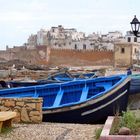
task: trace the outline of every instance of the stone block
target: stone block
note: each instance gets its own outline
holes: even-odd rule
[[[23,101],[19,102],[20,101],[16,102],[16,106],[24,106],[24,102]]]
[[[15,105],[15,101],[10,100],[12,101],[7,100],[6,102],[5,100],[4,106],[9,107],[14,107]]]
[[[0,106],[0,111],[9,111],[11,109],[9,108],[4,106]]]
[[[26,109],[27,108],[22,108],[21,113],[21,121],[24,122],[30,122],[30,117],[29,119],[28,113]]]
[[[42,117],[40,116],[32,116],[31,118],[30,116],[31,122],[38,123],[42,122]]]
[[[23,108],[19,106],[15,106],[14,109],[18,109],[16,110],[21,111],[21,108]]]
[[[35,107],[35,103],[27,103],[26,106],[28,107],[32,107],[30,108],[35,109],[36,105]]]
[[[39,111],[31,111],[29,114],[29,116],[38,116],[42,115],[42,113],[41,115]]]
[[[42,103],[36,103],[36,110],[42,110]]]

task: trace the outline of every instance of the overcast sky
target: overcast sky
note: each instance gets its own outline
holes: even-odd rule
[[[140,20],[140,0],[0,0],[0,49],[4,49],[7,44],[11,47],[15,45],[21,45],[26,41],[30,34],[35,34],[41,28],[46,28],[50,29],[53,26],[63,25],[65,29],[66,28],[75,28],[79,31],[85,32],[88,34],[93,32],[97,32],[106,33],[112,31],[118,30],[123,32],[124,35],[127,30],[130,30],[130,23],[135,13]]]

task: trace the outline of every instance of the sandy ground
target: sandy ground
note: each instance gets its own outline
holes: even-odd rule
[[[98,125],[80,124],[73,124],[55,123],[46,123],[44,122],[40,124],[13,124],[13,128],[12,131],[6,134],[0,134],[0,140],[95,140],[95,130],[103,126],[104,125]]]

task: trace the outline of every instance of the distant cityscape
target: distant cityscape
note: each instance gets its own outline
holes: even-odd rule
[[[25,44],[28,50],[29,49],[33,49],[37,46],[42,46],[46,45],[56,49],[65,49],[84,50],[114,50],[114,43],[117,42],[140,42],[130,31],[126,32],[126,34],[124,37],[120,31],[107,32],[109,33],[105,34],[97,33],[93,33],[86,36],[84,32],[79,32],[74,28],[68,28],[70,29],[65,28],[61,25],[58,25],[58,27],[51,27],[51,29],[41,29],[36,33],[38,34],[31,34]]]
[[[109,32],[106,34],[97,33],[93,32],[92,34],[88,34],[87,37],[84,32],[78,32],[77,29],[73,28],[65,28],[61,25],[56,26],[58,27],[52,27],[49,29],[41,29],[35,34],[31,34],[28,38],[27,36],[27,40],[23,45],[17,46],[13,46],[14,49],[18,49],[19,50],[23,48],[24,49],[35,49],[38,47],[45,46],[49,47],[53,49],[60,49],[79,50],[89,50],[97,51],[95,50],[106,51],[114,51],[115,42],[116,43],[136,43],[140,44],[140,38],[135,37],[131,31],[127,31],[126,33],[127,34],[123,36],[122,32],[118,31],[113,31]],[[6,48],[6,50],[12,49],[7,45]]]
[[[134,64],[139,62],[140,58],[140,39],[134,36],[132,32],[131,31],[127,31],[125,36],[119,31],[115,31],[109,32],[106,34],[97,33],[93,32],[92,34],[87,35],[86,36],[84,32],[79,32],[74,28],[65,28],[61,25],[60,25],[56,27],[52,27],[49,29],[41,29],[35,34],[31,34],[28,38],[26,43],[25,43],[21,46],[13,46],[13,48],[6,47],[6,51],[0,51],[1,59],[1,61],[14,60],[20,60],[25,61],[29,63],[40,63],[38,64],[50,63],[54,65],[62,64],[63,62],[67,64],[68,64],[68,58],[69,60],[69,64],[74,63],[75,59],[76,59],[78,64],[75,65],[78,65],[80,61],[81,65],[86,63],[86,65],[91,62],[92,63],[96,61],[97,63],[101,63],[103,60],[107,65],[107,63],[114,64],[114,66],[130,66]],[[65,59],[67,56],[67,62]],[[81,62],[82,60],[85,62]]]

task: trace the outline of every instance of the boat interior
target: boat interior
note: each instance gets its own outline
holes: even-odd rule
[[[41,97],[43,98],[43,107],[44,109],[49,108],[55,108],[59,107],[68,106],[76,104],[82,103],[91,99],[100,97],[106,93],[114,87],[118,85],[126,76],[124,75],[117,75],[119,76],[105,77],[92,79],[73,81],[61,83],[55,83],[51,84],[34,86],[26,87],[22,87],[7,89],[0,90],[0,96],[3,97],[12,97],[16,98],[16,97],[20,98],[25,97],[32,97],[36,98]]]

